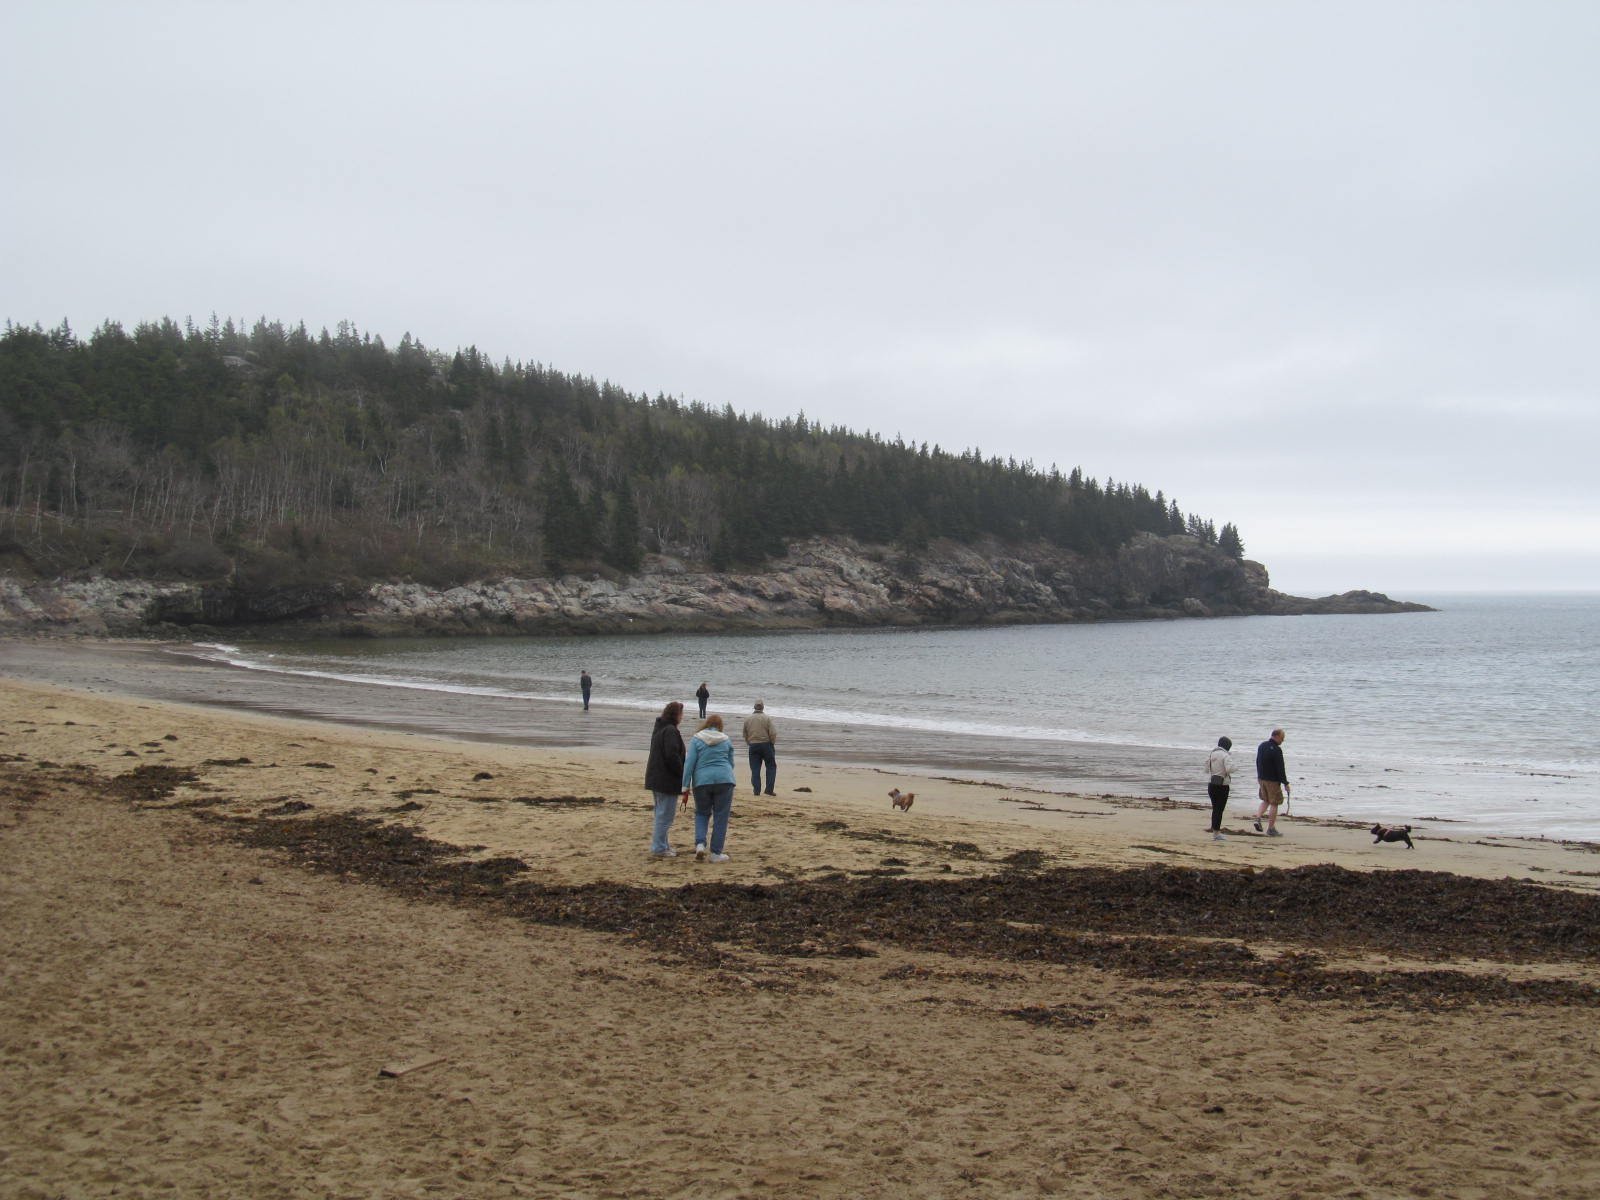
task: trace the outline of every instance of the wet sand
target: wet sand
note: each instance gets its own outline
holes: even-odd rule
[[[477,743],[129,696],[116,672],[92,667],[53,685],[18,678],[0,653],[0,925],[7,950],[0,994],[0,1172],[15,1196],[131,1194],[292,1196],[1223,1195],[1591,1196],[1600,1186],[1600,1156],[1588,1131],[1600,1108],[1594,1020],[1600,1001],[1600,855],[1577,843],[1424,836],[1413,853],[1337,824],[1289,820],[1282,840],[1257,837],[1234,806],[1227,843],[1210,841],[1199,804],[988,787],[785,756],[777,798],[737,794],[727,865],[647,858],[648,810],[637,716],[555,747]],[[892,785],[919,794],[909,814],[891,809],[884,792]],[[184,692],[182,666],[142,687]]]
[[[646,742],[654,711],[613,705],[600,688],[589,712],[582,711],[575,685],[571,703],[377,686],[329,678],[254,671],[199,656],[181,644],[90,640],[38,640],[0,642],[0,675],[122,694],[359,726],[526,746],[600,748]],[[1076,743],[858,726],[843,722],[801,721],[777,711],[784,759],[797,754],[812,762],[904,768],[971,779],[1002,777],[1015,784],[1096,793],[1160,795],[1195,787],[1196,769],[1193,752],[1102,743]],[[723,713],[732,722],[742,721],[743,711]]]

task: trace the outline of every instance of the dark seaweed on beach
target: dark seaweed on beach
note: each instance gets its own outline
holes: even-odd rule
[[[1003,1015],[1024,1021],[1031,1024],[1059,1028],[1088,1028],[1108,1018],[1110,1014],[1104,1011],[1090,1010],[1069,1006],[1050,1006],[1034,1005],[1001,1011]]]
[[[826,820],[814,823],[814,828],[820,832],[837,833],[852,840],[879,842],[891,845],[915,847],[956,858],[972,860],[980,860],[985,857],[984,852],[975,844],[967,842],[942,842],[930,839],[873,830],[852,830],[844,821]]]
[[[410,895],[487,903],[523,920],[629,935],[697,962],[718,962],[727,945],[796,958],[867,956],[879,945],[982,959],[1092,967],[1155,980],[1249,985],[1272,997],[1440,1009],[1480,1003],[1600,1005],[1600,988],[1564,979],[1524,979],[1447,969],[1379,972],[1327,966],[1326,953],[1391,952],[1414,958],[1479,957],[1504,962],[1600,960],[1600,897],[1562,893],[1512,881],[1485,881],[1435,872],[1360,873],[1329,865],[1258,871],[1201,870],[1166,866],[1009,871],[988,878],[936,880],[837,877],[775,884],[701,883],[670,890],[610,883],[550,887],[530,880],[520,859],[472,860],[470,848],[450,846],[376,819],[340,816],[242,824],[234,835],[252,845],[280,848],[306,867],[390,886]],[[1256,952],[1251,940],[1300,947],[1283,953]]]
[[[1026,849],[1014,852],[1003,859],[1004,864],[1013,869],[1035,871],[1043,867],[1048,858],[1044,852],[1034,849]]]
[[[154,804],[165,800],[180,786],[199,781],[193,771],[182,767],[159,765],[142,765],[112,778],[103,785],[109,794],[136,804]]]
[[[270,807],[260,810],[259,815],[273,817],[292,815],[310,810],[314,807],[311,803],[296,799],[289,799]]]
[[[286,850],[301,866],[369,880],[407,892],[454,896],[482,895],[504,889],[507,880],[528,870],[523,860],[508,857],[474,862],[461,857],[482,847],[456,847],[422,836],[407,828],[385,823],[379,818],[363,818],[340,814],[291,820],[246,823],[237,836],[247,844]]]

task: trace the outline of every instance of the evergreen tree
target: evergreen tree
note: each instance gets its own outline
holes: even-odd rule
[[[614,567],[627,572],[636,571],[644,560],[639,538],[639,514],[631,489],[625,483],[619,490],[612,510],[608,543],[607,561]]]
[[[546,559],[551,570],[558,573],[571,568],[592,555],[595,548],[594,525],[591,512],[564,465],[557,460],[545,482],[543,528]]]
[[[1217,545],[1219,550],[1235,559],[1243,559],[1245,552],[1244,545],[1237,529],[1232,523],[1225,523],[1219,535]]]

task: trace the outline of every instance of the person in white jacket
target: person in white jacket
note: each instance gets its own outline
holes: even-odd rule
[[[1221,828],[1231,784],[1231,761],[1230,754],[1232,743],[1228,736],[1219,737],[1217,746],[1207,758],[1208,792],[1212,808],[1210,831],[1214,840],[1221,841],[1226,840]]]

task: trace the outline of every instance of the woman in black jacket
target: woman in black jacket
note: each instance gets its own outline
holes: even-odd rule
[[[676,701],[668,703],[656,719],[650,746],[644,785],[653,792],[654,800],[654,822],[650,853],[652,858],[669,858],[677,855],[668,842],[668,834],[676,814],[685,762],[685,746],[678,728],[683,712],[683,705]]]

